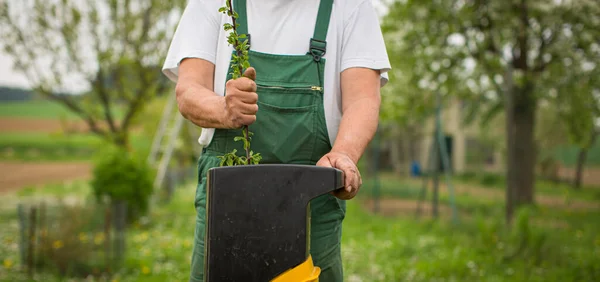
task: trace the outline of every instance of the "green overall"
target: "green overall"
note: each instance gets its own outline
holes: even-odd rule
[[[263,164],[270,163],[314,165],[320,158],[331,150],[331,146],[325,121],[323,98],[324,74],[326,38],[333,0],[322,0],[319,9],[313,38],[306,38],[311,43],[306,55],[278,55],[249,51],[250,65],[256,69],[257,74],[256,79],[259,109],[256,122],[248,128],[254,133],[251,144],[252,150],[261,154]],[[334,282],[343,281],[340,241],[342,232],[342,224],[346,209],[345,202],[329,194],[314,199],[310,204],[310,222],[311,226],[310,249],[315,265],[322,269],[320,282]],[[220,160],[216,157],[236,149],[240,153],[244,153],[243,142],[234,142],[234,137],[241,135],[241,129],[233,130],[216,129],[212,140],[199,160],[199,173],[195,204],[197,216],[191,275],[190,281],[204,281],[204,267],[206,200],[206,178],[208,169],[219,166]],[[237,20],[239,34],[247,34],[246,0],[236,0],[233,5],[239,15]],[[231,73],[226,79],[231,79]]]

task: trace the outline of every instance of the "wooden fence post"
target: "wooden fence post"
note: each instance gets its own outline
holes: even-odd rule
[[[39,224],[38,228],[40,231],[39,241],[39,245],[43,247],[47,246],[46,243],[47,234],[46,219],[46,205],[43,201],[40,205]],[[38,250],[44,251],[44,249],[40,249]]]
[[[23,267],[26,266],[27,250],[28,246],[27,245],[27,238],[26,234],[27,226],[27,216],[23,204],[19,203],[17,207],[17,211],[19,222],[19,231],[20,241],[19,245],[20,257],[21,266]]]
[[[115,222],[114,226],[115,230],[115,253],[114,260],[116,264],[121,264],[125,251],[125,228],[127,220],[127,205],[125,201],[120,201],[115,204]]]
[[[104,244],[105,250],[105,254],[106,272],[109,273],[111,272],[111,255],[110,257],[111,251],[110,237],[111,219],[111,207],[109,206],[105,208],[104,229],[104,235],[105,239]]]
[[[35,242],[36,220],[36,216],[37,210],[35,206],[33,206],[30,211],[29,230],[29,243],[27,263],[28,265],[28,274],[30,278],[33,278],[34,270],[33,272],[34,264]]]

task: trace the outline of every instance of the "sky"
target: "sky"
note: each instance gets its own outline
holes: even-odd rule
[[[23,75],[13,70],[14,62],[11,57],[6,54],[3,50],[0,50],[0,86],[7,86],[25,88],[29,87],[28,83],[28,79]],[[385,4],[386,0],[371,0],[379,15],[382,16],[387,11]]]
[[[13,60],[2,51],[0,54],[0,86],[8,86],[26,88],[28,87],[27,80],[23,75],[17,73],[12,69],[14,64]]]

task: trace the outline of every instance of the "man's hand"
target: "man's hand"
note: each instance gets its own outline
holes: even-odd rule
[[[248,68],[242,77],[226,82],[225,97],[214,92],[214,64],[206,60],[195,58],[189,58],[181,61],[179,69],[179,77],[176,88],[176,92],[179,111],[184,117],[200,127],[207,128],[240,129],[243,125],[249,125],[255,122],[258,109],[258,96],[256,92],[257,87],[255,82],[256,72],[254,68]]]
[[[349,156],[343,153],[337,152],[330,152],[322,157],[316,164],[318,166],[327,167],[331,167],[339,169],[343,171],[345,177],[344,181],[345,187],[335,191],[331,193],[339,199],[346,200],[350,200],[356,196],[362,184],[362,179],[359,171],[356,165]]]
[[[256,114],[258,110],[257,100],[258,102],[257,86],[254,81],[256,78],[256,72],[254,68],[250,67],[244,73],[243,77],[227,81],[226,85],[225,106],[225,112],[226,114],[223,123],[227,129],[236,129],[246,125],[250,125],[256,121]]]

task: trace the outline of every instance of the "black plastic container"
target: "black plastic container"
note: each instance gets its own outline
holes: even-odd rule
[[[308,244],[310,236],[310,224],[309,201],[319,196],[343,187],[343,172],[337,169],[304,165],[278,165],[267,164],[259,165],[220,167],[209,170],[207,178],[207,210],[205,276],[207,282],[248,281],[269,281],[284,272],[304,262],[309,256]]]

